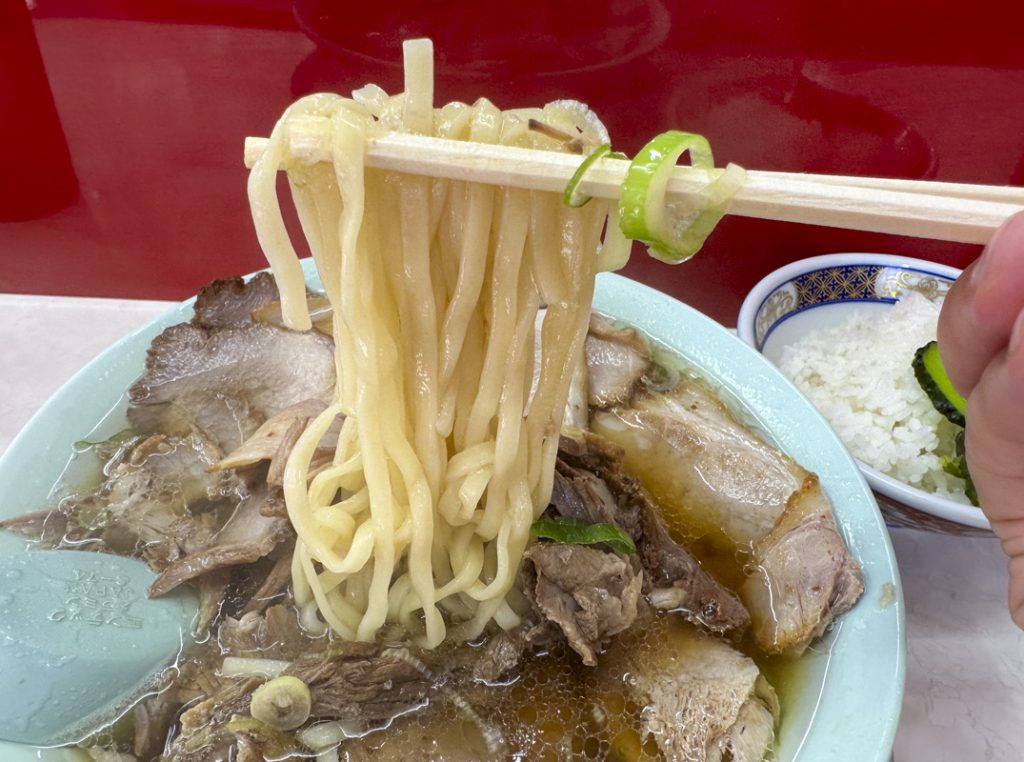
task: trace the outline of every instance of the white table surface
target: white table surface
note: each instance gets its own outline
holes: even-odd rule
[[[1006,562],[995,539],[950,537],[917,530],[900,528],[892,530],[906,600],[908,645],[906,692],[894,753],[895,762],[963,762],[1001,760],[1024,761],[1024,633],[1012,625],[1005,607]],[[31,296],[0,294],[0,453],[39,406],[87,361],[125,334],[170,307],[164,302]]]

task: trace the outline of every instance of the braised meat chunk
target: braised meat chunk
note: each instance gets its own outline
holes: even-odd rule
[[[751,616],[759,645],[770,653],[803,651],[812,640],[822,634],[837,614],[851,607],[863,591],[859,568],[838,530],[828,498],[821,489],[818,479],[737,420],[728,408],[696,381],[685,381],[669,394],[637,393],[631,407],[618,407],[594,416],[595,428],[626,448],[625,465],[639,475],[652,493],[692,535],[722,538],[732,552],[748,558],[741,594]]]
[[[659,609],[679,611],[692,622],[717,633],[732,634],[742,632],[749,623],[749,615],[737,597],[705,570],[693,555],[673,539],[651,496],[639,481],[624,471],[624,449],[600,436],[589,433],[561,437],[552,507],[558,514],[591,522],[615,523],[630,535],[636,544],[645,573],[645,591],[651,604]]]
[[[531,546],[524,556],[535,568],[536,580],[533,589],[536,605],[545,616],[560,627],[571,646],[589,667],[595,665],[597,654],[606,638],[629,629],[637,616],[641,598],[642,576],[638,561],[615,553],[584,546],[541,542]]]

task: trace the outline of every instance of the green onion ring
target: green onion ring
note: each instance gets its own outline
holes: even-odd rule
[[[596,268],[598,272],[606,272],[619,270],[627,264],[630,257],[633,242],[623,234],[619,220],[619,211],[617,206],[611,206],[609,212],[603,239],[597,257]]]
[[[745,181],[745,170],[731,163],[723,170],[715,170],[709,142],[702,135],[677,131],[668,131],[655,137],[636,155],[627,171],[619,202],[621,228],[626,237],[647,243],[651,255],[662,261],[673,264],[689,259],[699,250],[710,233],[727,210],[729,202]],[[688,150],[692,166],[717,176],[694,197],[693,207],[684,219],[693,217],[684,229],[678,230],[683,220],[668,218],[665,202],[667,186],[677,159]]]
[[[611,153],[610,143],[603,143],[597,147],[583,159],[570,179],[563,193],[563,203],[567,206],[573,208],[581,207],[591,200],[591,196],[587,196],[581,193],[578,188],[586,171],[599,159]]]

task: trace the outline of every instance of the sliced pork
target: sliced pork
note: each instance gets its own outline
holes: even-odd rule
[[[781,713],[777,696],[768,681],[761,677],[755,685],[754,694],[743,703],[738,711],[736,720],[728,730],[714,739],[706,749],[708,762],[762,762],[766,757],[766,752],[773,746],[775,725]]]
[[[628,402],[650,362],[650,353],[646,340],[633,328],[617,328],[595,313],[591,318],[588,334],[585,341],[585,349],[588,371],[589,402],[592,407],[602,408]]]
[[[725,405],[696,381],[684,381],[668,394],[639,393],[631,405],[594,415],[594,429],[627,449],[626,463],[660,502],[685,508],[689,522],[699,528],[724,532],[737,545],[748,545],[766,535],[782,512],[790,495],[799,488],[808,472],[741,424]]]
[[[310,419],[320,414],[327,406],[322,400],[308,399],[290,406],[267,419],[258,429],[237,448],[222,459],[215,466],[216,470],[246,468],[262,461],[273,461],[284,445],[283,459],[286,459],[296,437],[293,433],[297,428],[299,435]]]
[[[225,727],[235,716],[248,714],[252,692],[264,682],[256,677],[242,680],[220,681],[215,691],[206,698],[191,706],[181,714],[179,731],[161,761],[166,762],[207,762],[211,760],[230,759],[230,748],[235,745],[235,736]]]
[[[141,432],[159,431],[176,434],[198,426],[208,433],[223,451],[234,451],[270,417],[293,405],[310,399],[329,403],[336,383],[332,341],[319,332],[298,333],[256,323],[212,331],[193,324],[180,324],[167,328],[150,346],[144,375],[131,387],[128,416],[134,427]]]
[[[863,591],[860,566],[850,553],[836,526],[829,502],[812,474],[790,499],[784,512],[771,532],[755,544],[753,562],[755,569],[743,586],[742,594],[754,620],[754,635],[762,649],[769,653],[787,652],[798,656],[813,639],[821,635],[834,618],[852,607]]]
[[[309,686],[313,700],[312,717],[356,721],[369,728],[425,703],[433,682],[430,671],[404,648],[379,647],[372,644],[349,642],[340,650],[302,655],[284,673],[297,677]]]
[[[635,396],[631,407],[620,407],[594,416],[594,428],[623,445],[627,452],[626,466],[637,473],[661,504],[670,506],[676,518],[693,536],[725,536],[739,554],[753,554],[753,573],[743,584],[743,597],[751,616],[759,644],[769,652],[799,652],[825,630],[836,614],[849,608],[861,593],[860,571],[836,527],[832,509],[815,476],[763,440],[738,421],[728,408],[698,383],[685,380],[671,393],[657,396],[644,391]]]
[[[195,300],[193,321],[196,325],[210,329],[217,329],[248,324],[253,322],[252,313],[265,307],[279,298],[279,293],[273,277],[269,272],[260,272],[248,280],[238,277],[215,280],[200,290]]]
[[[643,512],[644,528],[644,539],[641,545],[641,557],[651,579],[651,588],[648,592],[648,599],[653,606],[661,610],[678,611],[693,623],[715,633],[733,635],[743,632],[750,622],[750,616],[738,597],[714,579],[686,549],[671,538],[665,525],[654,510]]]
[[[107,479],[96,493],[79,501],[69,501],[61,508],[67,522],[67,539],[76,543],[97,542],[100,548],[129,555],[141,555],[156,572],[206,544],[237,502],[247,494],[247,488],[233,472],[209,473],[208,468],[221,458],[221,451],[200,431],[194,430],[185,437],[157,435],[142,440],[122,459],[108,469]]]
[[[65,502],[57,508],[30,512],[6,519],[0,521],[0,530],[16,533],[33,542],[38,542],[47,547],[59,547],[65,540],[73,539],[69,533],[69,512],[73,507],[73,503]]]
[[[271,556],[276,556],[272,567],[241,612],[242,615],[262,612],[283,594],[291,579],[291,565],[294,548],[294,541],[280,544]],[[268,514],[263,512],[264,517]]]
[[[656,635],[652,649],[620,654],[630,662],[630,689],[639,705],[643,706],[641,736],[654,738],[665,759],[698,762],[706,760],[731,760],[735,762],[761,762],[770,747],[778,714],[778,704],[773,691],[753,661],[727,644],[682,624],[677,624]]]
[[[325,406],[333,394],[335,375],[332,340],[318,331],[295,332],[254,320],[253,313],[268,309],[279,296],[272,277],[263,272],[246,281],[239,278],[214,281],[197,295],[192,322],[169,327],[151,343],[143,376],[131,387],[128,417],[134,428],[141,433],[159,432],[180,435],[194,427],[201,427],[224,452],[234,452],[269,418],[298,403],[318,401]]]
[[[251,612],[236,618],[226,617],[219,628],[219,648],[225,655],[235,657],[251,657],[291,661],[304,654],[323,651],[330,644],[326,638],[313,638],[299,624],[294,606],[290,603],[270,606],[264,613]]]
[[[149,595],[154,596],[162,595],[184,583],[215,570],[253,563],[267,556],[282,542],[295,536],[287,519],[262,516],[261,505],[268,499],[268,488],[264,485],[240,501],[229,519],[203,546],[176,560],[163,569],[149,589]]]
[[[471,654],[471,673],[474,680],[489,683],[497,682],[517,668],[524,656],[531,649],[540,649],[545,650],[554,644],[558,636],[556,626],[550,621],[538,616],[542,621],[537,624],[527,621],[509,631],[499,631],[490,636],[484,646]]]

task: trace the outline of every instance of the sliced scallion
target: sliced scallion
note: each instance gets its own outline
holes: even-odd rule
[[[587,170],[599,159],[611,153],[610,143],[603,143],[588,154],[579,165],[572,176],[563,193],[563,203],[567,206],[574,208],[581,207],[591,200],[590,196],[585,195],[579,190],[579,186]]]
[[[613,205],[608,214],[608,220],[599,252],[597,258],[597,272],[607,272],[619,270],[627,264],[631,253],[632,241],[623,234],[619,221],[619,209]]]
[[[634,158],[627,172],[619,202],[621,231],[629,238],[646,243],[652,256],[671,264],[683,261],[691,257],[700,249],[707,237],[727,210],[729,202],[745,181],[745,170],[731,163],[723,170],[716,170],[708,141],[700,135],[678,131],[669,131],[655,137]],[[667,185],[676,162],[687,151],[693,167],[704,171],[713,179],[681,208],[668,209],[665,201]]]

